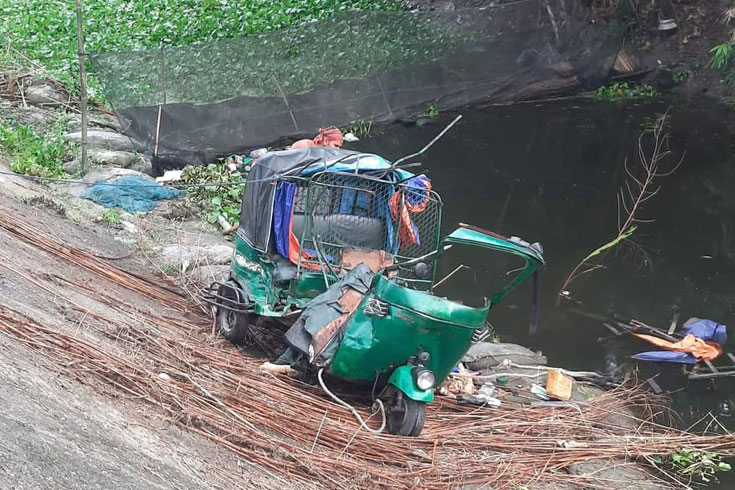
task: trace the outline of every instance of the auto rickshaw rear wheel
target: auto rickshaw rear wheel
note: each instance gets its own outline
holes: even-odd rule
[[[423,428],[426,416],[426,403],[414,400],[410,398],[393,386],[389,385],[387,388],[388,394],[385,405],[386,415],[386,425],[390,434],[415,437],[419,435]]]
[[[247,307],[246,299],[242,297],[237,288],[237,284],[232,281],[227,281],[229,282],[219,285],[217,295],[223,297],[231,301],[226,302],[220,299],[216,310],[218,328],[221,335],[233,344],[239,344],[247,339],[250,316],[246,311],[236,311],[231,308],[243,308]]]

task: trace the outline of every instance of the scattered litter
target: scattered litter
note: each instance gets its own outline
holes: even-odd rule
[[[218,221],[219,225],[223,228],[224,231],[228,231],[233,227],[221,213],[218,217]]]
[[[571,399],[572,385],[573,381],[571,377],[565,376],[561,371],[554,369],[548,370],[548,375],[546,388],[546,392],[549,398],[551,398],[565,401]]]
[[[499,399],[492,397],[486,397],[478,395],[461,395],[457,397],[457,403],[463,405],[469,404],[474,405],[484,406],[496,408],[500,407],[502,403]]]
[[[550,400],[550,399],[545,388],[537,384],[532,384],[531,387],[530,391],[539,398],[543,400]]]
[[[359,138],[354,135],[353,133],[349,132],[343,136],[345,142],[355,142],[359,141]]]
[[[183,170],[166,170],[162,176],[156,178],[155,180],[160,183],[176,181],[180,180],[183,172]]]
[[[474,383],[471,372],[466,369],[462,363],[459,363],[455,369],[458,376],[452,377],[447,383],[447,388],[450,393],[455,396],[464,395],[471,395],[475,393]]]
[[[491,397],[493,397],[496,391],[495,385],[491,382],[486,382],[478,391],[478,396]]]
[[[185,192],[166,188],[154,181],[147,178],[136,176],[125,176],[110,182],[98,181],[83,192],[82,197],[108,208],[119,207],[130,213],[151,211],[156,205],[156,201],[181,197]]]

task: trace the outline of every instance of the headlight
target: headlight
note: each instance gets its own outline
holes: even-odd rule
[[[414,373],[415,383],[420,390],[428,390],[434,387],[435,383],[435,376],[433,372],[427,369],[419,368],[415,368]]]

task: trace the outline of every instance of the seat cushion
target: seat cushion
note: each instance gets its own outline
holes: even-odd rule
[[[322,241],[326,241],[338,246],[376,250],[384,250],[386,245],[385,226],[383,219],[343,214],[335,214],[331,215],[315,215],[311,233],[305,237],[307,242],[313,241],[313,234],[319,235]],[[293,217],[293,231],[297,239],[301,239],[306,221],[306,215],[295,213]]]

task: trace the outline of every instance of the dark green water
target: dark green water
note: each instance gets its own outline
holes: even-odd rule
[[[669,108],[670,148],[678,158],[685,152],[684,162],[673,175],[662,180],[659,194],[645,204],[639,216],[656,222],[641,224],[633,239],[645,255],[626,246],[605,258],[606,267],[575,281],[569,290],[589,310],[603,313],[611,311],[654,325],[668,327],[675,307],[681,312],[681,322],[694,315],[730,325],[735,339],[735,275],[735,160],[733,151],[735,110],[708,100],[676,100],[647,103],[603,103],[584,99],[468,110],[459,124],[420,159],[444,201],[444,231],[461,221],[502,233],[542,242],[548,264],[541,276],[541,317],[539,346],[552,364],[572,369],[608,371],[617,367],[636,369],[628,355],[651,348],[628,337],[612,345],[597,341],[608,333],[598,321],[576,315],[556,306],[557,293],[566,275],[582,257],[617,234],[617,191],[623,183],[625,158],[633,168],[637,165],[638,136],[643,127]],[[665,389],[678,390],[673,402],[687,426],[734,397],[732,382],[686,382],[677,366],[662,366],[640,363],[641,377],[660,373],[658,381]],[[417,150],[437,134],[452,117],[448,115],[424,127],[393,126],[351,147],[377,152],[394,159]],[[531,289],[527,283],[494,309],[489,317],[503,341],[525,343],[528,329]],[[722,419],[733,427],[733,419]]]

